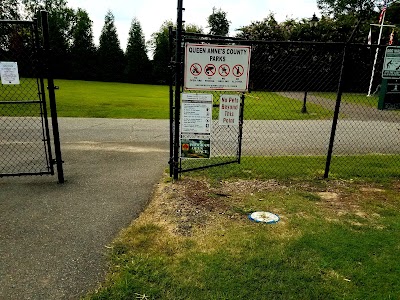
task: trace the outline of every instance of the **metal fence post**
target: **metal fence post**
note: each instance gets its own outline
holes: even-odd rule
[[[346,57],[347,44],[344,46],[342,64],[340,73],[340,77],[339,81],[336,101],[333,120],[330,138],[329,147],[328,151],[326,164],[325,169],[324,178],[328,178],[329,174],[333,150],[335,139],[336,132],[340,109],[341,101],[343,90],[344,80],[344,76]]]
[[[244,113],[245,97],[245,93],[243,92],[241,96],[241,103],[239,119],[239,125],[238,148],[238,161],[239,165],[241,163],[242,147],[243,130],[244,118]]]
[[[356,31],[359,27],[360,23],[362,19],[359,18],[357,23],[353,30],[352,34],[344,46],[342,62],[339,81],[336,101],[331,133],[327,158],[325,169],[324,178],[328,178],[329,174],[332,156],[335,139],[336,132],[340,109],[342,95],[345,82],[344,77],[345,79],[346,65],[346,58],[347,50],[348,46],[352,40]]]
[[[174,167],[174,180],[177,180],[179,176],[179,152],[180,144],[179,146],[180,138],[180,103],[182,72],[182,40],[183,18],[183,0],[178,0],[177,15],[176,43],[175,56],[175,119],[174,157],[173,163]]]
[[[41,12],[41,16],[43,35],[44,50],[47,58],[47,65],[46,63],[47,71],[48,83],[49,101],[51,113],[53,132],[54,143],[55,157],[55,162],[57,166],[57,171],[58,179],[59,183],[64,183],[63,161],[62,160],[60,141],[58,121],[56,104],[55,95],[55,90],[54,81],[51,68],[50,48],[49,35],[48,12],[43,10]]]
[[[169,161],[170,177],[174,176],[173,175],[174,165],[174,143],[175,139],[174,134],[174,94],[173,87],[174,81],[173,74],[174,76],[173,63],[173,30],[172,26],[169,26],[169,55],[170,59],[169,72],[169,108],[170,116],[169,114],[170,122],[169,126],[170,134],[170,157]]]

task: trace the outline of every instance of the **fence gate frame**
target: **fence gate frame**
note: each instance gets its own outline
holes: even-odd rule
[[[37,61],[35,67],[38,69],[35,78],[37,82],[38,94],[38,98],[34,100],[0,101],[0,105],[24,104],[29,105],[35,104],[39,105],[42,136],[42,140],[44,148],[44,153],[47,165],[47,171],[29,172],[14,172],[0,173],[0,177],[22,176],[35,175],[55,175],[54,166],[56,164],[58,180],[59,183],[64,183],[63,161],[61,151],[59,131],[57,111],[56,105],[55,90],[59,88],[54,85],[54,79],[52,75],[51,64],[51,59],[49,35],[48,12],[44,10],[40,11],[42,38],[42,45],[40,42],[40,37],[38,25],[39,23],[36,18],[31,21],[15,20],[0,20],[0,26],[15,25],[20,25],[28,27],[32,31],[33,39],[34,56]],[[53,156],[49,122],[48,117],[46,97],[46,90],[44,80],[47,76],[47,87],[49,99],[50,114],[51,118],[54,148],[54,159]]]
[[[237,137],[237,149],[236,157],[223,162],[219,162],[183,169],[182,164],[180,139],[181,135],[181,128],[180,124],[181,118],[181,95],[184,91],[184,86],[183,81],[185,67],[184,46],[187,42],[198,42],[205,41],[200,38],[207,38],[209,42],[214,42],[230,43],[237,41],[238,43],[247,41],[236,38],[201,34],[187,33],[183,31],[183,0],[178,0],[177,17],[177,26],[175,31],[170,25],[169,29],[169,57],[171,58],[170,65],[169,95],[170,117],[170,122],[169,126],[170,132],[170,158],[169,162],[170,168],[170,176],[175,180],[179,179],[179,174],[186,172],[205,169],[219,166],[241,162],[243,125],[245,100],[245,93],[241,92],[240,97],[239,122]],[[219,107],[219,105],[213,103],[212,108]],[[216,91],[210,90],[211,93]]]

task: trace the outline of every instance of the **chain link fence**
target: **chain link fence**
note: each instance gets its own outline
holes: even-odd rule
[[[50,174],[52,171],[51,156],[49,142],[49,133],[45,101],[44,96],[44,85],[39,50],[38,31],[35,22],[15,21],[1,21],[0,26],[0,61],[3,65],[2,80],[0,87],[0,176],[31,174]],[[4,69],[4,63],[16,63],[17,68],[12,71]],[[7,77],[11,73],[17,74],[14,82],[7,82]]]
[[[378,109],[382,67],[385,47],[338,43],[282,42],[226,40],[213,40],[209,38],[200,38],[197,43],[251,44],[252,48],[250,73],[249,92],[244,94],[243,132],[239,140],[239,127],[218,127],[219,97],[223,94],[233,94],[230,92],[206,91],[213,95],[214,103],[211,160],[187,159],[181,161],[181,170],[205,167],[226,162],[234,158],[240,159],[246,168],[263,168],[267,170],[271,168],[271,158],[278,170],[287,169],[287,174],[295,176],[305,172],[318,176],[324,175],[330,142],[333,141],[330,175],[340,177],[344,174],[355,176],[380,176],[379,172],[374,174],[380,165],[391,176],[400,176],[400,115],[399,106],[394,105],[397,109]],[[332,127],[338,96],[338,84],[342,81],[342,90],[337,128]],[[391,80],[392,89],[400,89],[400,81]],[[400,104],[400,93],[394,95],[392,101]],[[374,75],[372,72],[376,53],[378,53]],[[184,41],[196,42],[194,37]],[[344,61],[344,71],[341,78],[341,69]],[[345,61],[343,59],[346,46]],[[367,96],[370,89],[371,95]],[[283,166],[277,166],[281,162]]]

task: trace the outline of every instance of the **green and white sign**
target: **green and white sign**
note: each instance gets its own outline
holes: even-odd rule
[[[388,46],[386,50],[385,56],[382,73],[382,78],[387,79],[400,79],[400,47],[398,46]]]
[[[213,94],[200,94],[182,93],[181,120],[181,134],[180,138],[181,158],[188,159],[210,158],[211,138],[212,113],[213,103]]]

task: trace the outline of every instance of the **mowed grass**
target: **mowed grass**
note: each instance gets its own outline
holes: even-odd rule
[[[154,199],[146,210],[128,229],[124,230],[111,246],[110,257],[110,268],[107,280],[98,291],[87,296],[88,299],[191,299],[397,299],[400,294],[400,267],[398,260],[400,233],[400,181],[397,168],[397,177],[391,174],[390,164],[396,157],[388,157],[386,165],[388,171],[379,182],[372,182],[370,177],[357,177],[354,181],[350,168],[344,171],[349,179],[333,180],[307,179],[308,174],[294,178],[267,179],[275,175],[266,170],[263,176],[259,171],[236,173],[226,171],[235,166],[220,167],[221,172],[203,171],[175,183],[164,183],[158,190]],[[270,225],[250,222],[247,215],[255,211],[268,211],[278,214],[282,220],[276,224]],[[314,164],[315,158],[295,158],[303,163]],[[248,168],[259,163],[259,159],[255,158],[246,162]],[[368,169],[373,170],[372,157],[367,157],[367,164],[372,164]],[[287,157],[286,165],[291,166],[294,161]],[[351,164],[351,157],[341,162]],[[278,164],[271,160],[271,169]],[[279,165],[286,159],[281,157]]]
[[[169,119],[169,95],[167,86],[131,84],[103,82],[62,80],[56,80],[56,84],[60,86],[60,90],[56,92],[59,116],[66,117],[85,117],[108,118],[133,118],[156,119]]]
[[[169,119],[169,86],[149,85],[71,80],[55,80],[55,84],[61,88],[56,93],[58,116],[63,117],[84,117],[107,118],[132,118],[155,119]],[[248,120],[292,120],[315,119],[326,119],[332,117],[332,112],[314,104],[307,104],[308,114],[301,113],[302,102],[281,96],[271,92],[254,92],[246,95],[244,114],[244,118]],[[0,101],[31,100],[38,100],[38,89],[35,79],[21,79],[21,85],[9,86],[0,86]],[[14,116],[37,116],[37,114],[21,109],[13,109],[6,112],[2,111],[0,114]],[[214,92],[214,103],[219,103],[219,94]],[[216,108],[213,115],[216,120],[219,116]]]
[[[377,108],[378,106],[379,96],[377,95],[371,95],[369,98],[366,94],[348,93],[343,93],[341,102],[342,101],[346,103],[350,103],[357,104],[365,106]],[[321,93],[317,92],[319,93],[313,93],[313,94],[324,98],[329,99],[336,101],[337,95],[336,93]]]
[[[326,156],[283,156],[251,157],[245,156],[241,158],[241,164],[236,163],[223,166],[215,167],[191,173],[201,177],[209,177],[218,182],[228,178],[245,179],[256,178],[262,180],[276,179],[283,180],[295,180],[307,178],[312,178],[321,179],[324,175],[326,164]],[[333,179],[356,180],[360,178],[366,181],[371,181],[378,182],[387,180],[389,178],[396,178],[400,179],[400,155],[372,155],[365,155],[333,156],[330,167],[329,178]],[[219,159],[215,162],[221,162]]]

